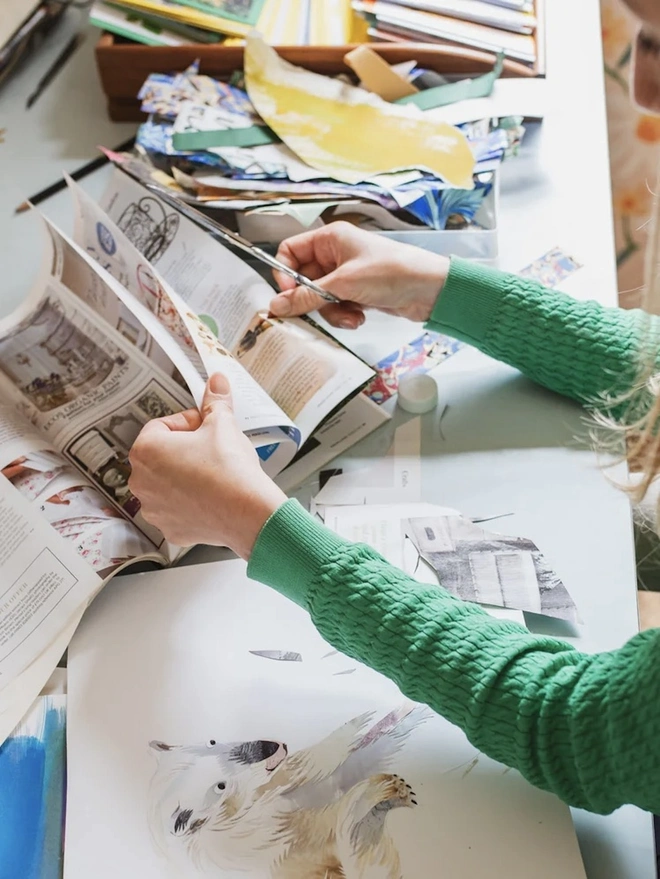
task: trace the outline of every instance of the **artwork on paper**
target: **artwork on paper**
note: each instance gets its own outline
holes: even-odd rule
[[[375,721],[373,713],[360,714],[311,747],[290,753],[286,742],[261,740],[226,743],[213,738],[199,744],[171,744],[159,741],[149,743],[159,761],[151,785],[149,822],[156,844],[163,854],[181,867],[185,861],[219,877],[226,871],[243,870],[274,879],[341,879],[348,876],[358,879],[401,879],[401,866],[398,851],[387,829],[392,811],[416,808],[418,801],[409,781],[394,772],[397,756],[413,731],[433,714],[425,707],[408,704]]]
[[[0,748],[0,876],[4,879],[57,879],[61,876],[65,793],[65,739],[66,697],[61,695],[41,696],[23,721]]]
[[[534,879],[585,879],[568,807],[476,750],[459,729],[401,693],[395,684],[330,645],[316,632],[305,610],[247,577],[244,562],[229,561],[118,578],[93,604],[69,649],[69,702],[66,879],[373,879],[450,879],[486,875],[494,879],[529,879],[529,863],[535,863]],[[255,654],[257,650],[301,654],[302,661],[281,661]]]
[[[576,606],[565,586],[534,543],[526,538],[509,536],[488,531],[460,515],[408,519],[403,528],[421,556],[436,572],[440,584],[454,595],[466,601],[536,613],[579,623]]]
[[[537,281],[547,287],[553,288],[580,268],[581,264],[571,256],[556,246],[517,273],[522,277]]]
[[[372,401],[379,405],[385,402],[397,393],[400,380],[406,373],[426,373],[464,347],[463,343],[442,334],[431,331],[427,331],[385,357],[375,365],[376,376],[363,391]]]

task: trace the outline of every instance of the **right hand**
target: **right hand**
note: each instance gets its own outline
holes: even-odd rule
[[[279,317],[289,317],[304,314],[317,309],[330,324],[345,329],[356,329],[365,321],[364,309],[373,308],[416,321],[427,321],[448,274],[449,260],[445,257],[359,229],[346,222],[336,221],[321,228],[297,235],[282,242],[277,253],[277,259],[313,280],[343,302],[328,304],[308,288],[296,285],[292,278],[280,272],[273,272],[282,292],[269,304],[272,315]]]

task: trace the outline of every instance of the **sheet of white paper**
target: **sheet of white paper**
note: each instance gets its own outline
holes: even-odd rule
[[[497,80],[492,93],[489,97],[461,101],[442,107],[427,111],[425,115],[430,118],[456,125],[487,118],[501,118],[511,116],[518,116],[534,119],[541,119],[545,116],[547,99],[546,81],[541,78],[509,78]]]
[[[330,478],[324,487],[315,497],[316,505],[387,504],[391,503],[414,502],[421,500],[421,463],[420,459],[421,423],[417,417],[396,429],[393,446],[388,455],[369,468],[349,471]]]
[[[416,570],[419,556],[412,543],[405,538],[402,523],[408,518],[436,515],[448,515],[455,511],[425,503],[372,504],[349,506],[345,505],[331,506],[318,505],[318,494],[314,501],[316,509],[328,528],[343,537],[354,542],[366,543],[378,552],[390,563],[412,575]],[[438,582],[436,577],[428,582]],[[408,543],[409,550],[405,551]]]
[[[569,810],[555,798],[531,787],[517,774],[477,753],[457,727],[410,705],[390,681],[335,652],[318,636],[304,611],[271,590],[246,579],[244,563],[232,561],[122,578],[92,606],[69,652],[67,837],[65,879],[204,877],[258,879],[289,876],[324,876],[321,858],[338,857],[339,834],[347,879],[365,879],[364,862],[382,851],[386,868],[373,875],[418,879],[439,876],[463,877],[487,875],[492,879],[529,879],[532,863],[534,879],[585,879]],[[350,804],[374,802],[373,822],[378,832],[366,838],[361,858],[348,855],[361,831]],[[276,662],[249,651],[279,650],[301,654],[301,662]],[[237,765],[225,743],[244,755]],[[393,710],[396,714],[378,729],[373,726]],[[376,806],[393,795],[389,811]],[[305,759],[297,774],[296,753]],[[368,711],[372,716],[345,727]],[[179,868],[169,873],[168,861]]]
[[[53,671],[65,652],[82,617],[81,609],[44,652],[14,680],[0,691],[0,745],[5,741],[47,684]]]
[[[67,691],[67,668],[58,668],[54,669],[54,670],[39,694],[42,696],[47,695],[66,695]]]

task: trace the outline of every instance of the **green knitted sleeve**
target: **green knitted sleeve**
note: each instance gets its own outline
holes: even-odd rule
[[[249,576],[273,587],[307,609],[322,636],[337,649],[391,678],[409,698],[427,704],[464,730],[475,747],[496,760],[518,769],[532,784],[552,792],[571,805],[605,814],[628,802],[658,813],[660,800],[660,629],[638,635],[618,651],[585,656],[560,640],[533,635],[515,623],[495,620],[475,605],[458,601],[441,588],[417,583],[363,545],[349,543],[323,528],[294,501],[288,501],[265,523],[247,568]]]
[[[473,345],[494,358],[506,362],[549,389],[588,404],[602,403],[606,396],[616,397],[631,389],[643,371],[654,363],[660,371],[660,320],[637,310],[606,308],[593,301],[584,302],[544,287],[535,282],[453,257],[447,279],[439,296],[427,326]]]

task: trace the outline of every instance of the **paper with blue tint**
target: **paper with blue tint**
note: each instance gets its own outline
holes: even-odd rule
[[[0,879],[60,879],[62,874],[66,763],[65,738],[66,696],[40,696],[26,717],[0,748]]]

